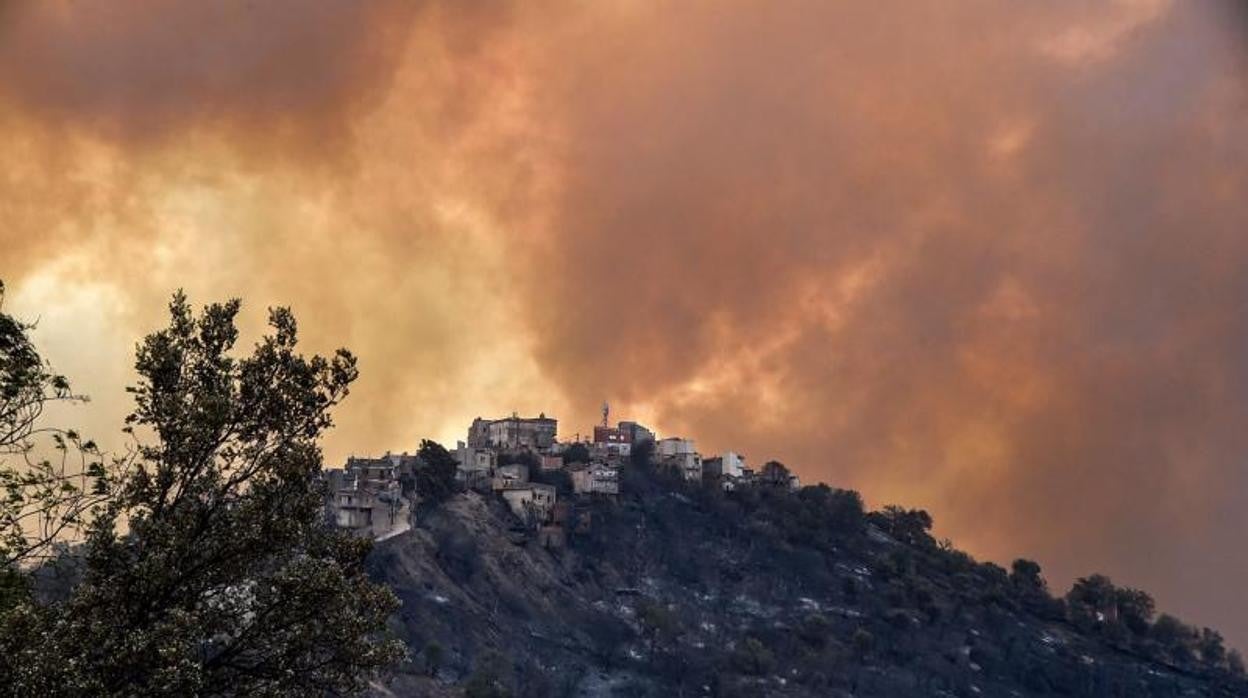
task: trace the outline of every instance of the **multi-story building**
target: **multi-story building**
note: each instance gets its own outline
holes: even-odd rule
[[[635,422],[627,421],[622,421],[615,427],[611,427],[602,425],[594,427],[593,442],[596,447],[607,453],[624,456],[628,456],[633,446],[644,441],[654,441],[654,434],[649,429]]]
[[[358,490],[351,487],[337,490],[334,494],[332,502],[334,514],[334,521],[337,526],[354,531],[365,532],[370,532],[373,526],[375,514],[388,510],[387,506],[382,505],[374,493],[366,490]]]
[[[400,469],[411,464],[398,457],[388,455],[382,458],[349,458],[344,469],[327,471],[325,477],[329,487],[329,508],[334,524],[360,536],[381,537],[406,524],[407,505],[403,497],[399,477]]]
[[[388,454],[381,458],[373,458],[349,457],[345,466],[345,472],[350,476],[374,486],[387,483],[397,483],[400,464],[397,457],[393,458]]]
[[[726,452],[720,456],[703,460],[703,470],[705,474],[735,479],[741,478],[745,471],[745,462],[743,457],[733,452]]]
[[[593,445],[601,450],[626,456],[631,447],[631,440],[617,427],[611,427],[599,425],[594,427],[593,434]]]
[[[659,462],[680,472],[683,478],[687,480],[700,480],[702,476],[702,460],[700,454],[695,450],[693,440],[675,437],[668,437],[657,442],[657,454]]]
[[[758,476],[759,481],[770,485],[784,487],[791,490],[798,490],[801,486],[799,477],[791,472],[787,467],[777,461],[768,461],[762,468]]]
[[[557,434],[557,419],[547,417],[544,413],[535,418],[523,418],[515,414],[507,418],[496,420],[475,419],[469,429],[467,445],[474,448],[526,449],[541,451],[549,450],[555,443]]]
[[[618,425],[618,429],[626,438],[629,443],[636,444],[646,441],[655,441],[655,435],[651,430],[636,422],[632,421],[621,421]]]
[[[696,453],[695,445],[693,440],[677,437],[669,437],[659,440],[657,443],[656,452],[659,457],[666,457]]]
[[[489,428],[492,423],[492,420],[486,420],[478,417],[474,419],[469,428],[467,438],[467,446],[476,449],[487,449],[492,445],[490,442],[490,432]]]
[[[455,455],[460,472],[479,471],[488,471],[495,467],[497,460],[497,453],[487,448],[470,446],[461,441],[457,443]]]

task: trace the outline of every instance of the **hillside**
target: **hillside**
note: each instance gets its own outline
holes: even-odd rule
[[[1236,657],[1222,652],[1219,638],[1190,630],[1165,616],[1154,622],[1150,605],[1135,618],[1128,603],[1138,591],[1109,589],[1111,602],[1096,599],[1100,577],[1067,603],[1050,597],[1034,567],[1022,563],[1011,573],[933,541],[927,514],[897,510],[864,514],[857,493],[812,486],[796,492],[760,485],[725,493],[713,484],[694,486],[644,468],[625,468],[619,499],[587,501],[565,548],[546,549],[492,496],[465,492],[420,513],[414,530],[378,544],[370,560],[372,575],[392,587],[403,601],[392,628],[410,645],[413,660],[385,680],[381,695],[642,696],[1248,696]]]

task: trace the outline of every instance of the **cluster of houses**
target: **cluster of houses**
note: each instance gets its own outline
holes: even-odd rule
[[[414,471],[420,465],[416,456],[387,454],[380,458],[348,458],[344,468],[323,471],[327,488],[327,515],[335,525],[362,536],[383,539],[410,529],[410,513],[415,500]]]
[[[757,473],[748,468],[742,455],[732,452],[704,458],[691,439],[677,437],[657,438],[654,432],[637,422],[625,421],[609,427],[605,405],[602,421],[589,440],[558,441],[557,420],[542,413],[536,417],[511,416],[492,420],[476,418],[469,427],[466,440],[458,442],[454,454],[457,462],[456,479],[461,488],[499,495],[519,520],[519,527],[535,531],[546,545],[561,545],[567,530],[589,524],[583,504],[593,497],[616,497],[620,492],[620,469],[643,449],[652,463],[693,482],[712,477],[727,490],[757,479],[796,490],[800,481],[780,465],[769,463]],[[328,514],[338,526],[379,540],[410,528],[409,515],[417,498],[415,471],[421,465],[417,456],[388,454],[380,458],[350,458],[342,470],[325,471],[329,487]],[[564,482],[564,499],[553,482]]]

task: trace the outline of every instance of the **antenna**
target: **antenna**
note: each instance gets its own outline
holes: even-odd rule
[[[609,428],[609,415],[610,409],[608,403],[604,401],[602,408],[602,426],[605,428]]]

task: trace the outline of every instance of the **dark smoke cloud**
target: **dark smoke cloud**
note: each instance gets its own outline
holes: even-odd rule
[[[9,3],[0,11],[0,92],[28,113],[43,119],[88,122],[110,135],[139,140],[172,136],[174,127],[225,120],[241,130],[263,130],[268,140],[293,135],[322,142],[342,138],[349,116],[376,101],[402,42],[415,5],[391,2],[352,3],[335,0],[252,2],[241,0],[206,3],[148,0],[134,3],[57,2]]]
[[[1245,316],[1248,211],[1240,199],[1248,168],[1241,38],[1221,28],[1219,7],[1160,3],[1063,3],[684,4],[603,26],[587,21],[552,60],[541,104],[561,119],[563,183],[543,230],[561,273],[526,276],[542,364],[586,415],[605,396],[656,416],[664,429],[696,435],[707,448],[741,448],[757,460],[779,455],[807,478],[860,487],[876,505],[895,500],[933,510],[941,531],[989,557],[1036,556],[1059,583],[1098,569],[1158,592],[1163,602],[1209,622],[1240,606],[1239,587],[1248,559],[1236,541],[1245,524],[1248,320]],[[1243,642],[1248,615],[1229,628]],[[577,55],[577,69],[565,75],[566,55]]]
[[[93,413],[114,426],[123,412],[126,352],[141,333],[159,325],[169,292],[184,286],[197,301],[241,294],[251,309],[248,330],[258,330],[266,304],[293,304],[312,348],[324,351],[345,344],[359,352],[364,372],[352,410],[340,414],[341,440],[330,448],[331,460],[353,451],[414,447],[417,438],[469,421],[477,410],[540,406],[530,361],[519,355],[505,294],[497,288],[495,229],[474,201],[485,198],[501,209],[516,187],[503,177],[465,163],[507,150],[507,129],[488,114],[506,87],[489,70],[507,48],[480,25],[485,18],[504,27],[506,13],[405,2],[190,2],[155,0],[130,3],[7,3],[0,12],[0,192],[0,272],[18,305],[41,320],[51,354],[95,400]],[[502,334],[486,344],[464,329],[468,314]],[[57,330],[58,323],[97,331],[86,338]],[[520,405],[515,394],[535,395]]]
[[[330,445],[330,455],[412,446],[421,434],[451,439],[477,413],[557,410],[567,433],[586,430],[603,399],[667,432],[694,435],[706,451],[734,447],[756,461],[779,456],[807,479],[860,488],[874,505],[897,501],[933,511],[941,533],[989,558],[1037,557],[1058,585],[1095,570],[1156,592],[1162,604],[1248,643],[1248,617],[1238,594],[1248,561],[1237,535],[1245,529],[1248,322],[1246,318],[1248,110],[1243,9],[1231,4],[1123,0],[1119,2],[731,2],[708,3],[11,3],[0,9],[0,272],[33,311],[70,307],[107,318],[95,343],[124,343],[156,324],[164,295],[183,284],[201,299],[241,293],[253,306],[292,302],[314,347],[348,344],[361,355],[365,375]],[[110,354],[72,336],[50,342],[63,360],[93,377]]]

